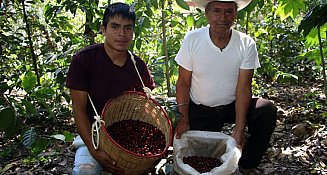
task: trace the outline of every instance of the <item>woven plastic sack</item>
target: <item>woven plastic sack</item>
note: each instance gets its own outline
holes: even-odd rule
[[[232,137],[220,132],[196,131],[188,131],[183,133],[180,139],[176,139],[174,136],[173,146],[174,150],[174,170],[180,175],[229,175],[233,173],[237,169],[238,165],[238,161],[241,156],[241,151],[236,146],[235,140]],[[192,167],[187,164],[183,164],[183,158],[189,156],[199,156],[212,157],[220,159],[223,165],[213,168],[210,172],[202,173],[199,172]]]

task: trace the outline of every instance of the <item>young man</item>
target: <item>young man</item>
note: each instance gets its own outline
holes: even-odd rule
[[[242,148],[242,156],[239,162],[239,170],[244,174],[259,174],[256,168],[268,147],[270,139],[276,125],[277,111],[273,104],[267,100],[259,98],[252,98],[252,88],[251,86],[254,70],[260,66],[255,42],[251,37],[232,28],[237,17],[237,11],[249,4],[251,0],[193,0],[194,6],[205,8],[205,15],[209,25],[203,28],[197,29],[188,33],[185,38],[181,47],[175,59],[179,66],[179,75],[177,83],[177,101],[181,115],[179,122],[176,129],[176,137],[180,138],[181,134],[188,130],[220,131],[225,123],[236,123],[232,135],[239,147]],[[250,137],[246,140],[245,133],[246,124],[248,126],[248,130]]]
[[[113,97],[120,95],[124,91],[129,91],[134,90],[139,91],[143,91],[143,87],[139,77],[129,54],[128,49],[132,40],[136,17],[134,12],[129,5],[122,3],[115,3],[108,6],[105,11],[101,28],[102,33],[105,37],[104,43],[100,44],[96,44],[85,48],[74,56],[69,69],[66,85],[70,90],[73,107],[73,114],[79,135],[74,142],[77,147],[74,166],[73,170],[73,174],[99,174],[103,169],[113,174],[123,174],[123,170],[115,165],[115,163],[105,152],[95,149],[92,143],[91,126],[94,121],[95,113],[88,98],[89,95],[94,104],[98,114],[101,114],[103,108],[108,100]],[[146,87],[153,89],[155,85],[149,70],[144,61],[134,55],[137,68]]]

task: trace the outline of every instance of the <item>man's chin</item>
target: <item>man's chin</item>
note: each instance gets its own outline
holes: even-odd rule
[[[128,50],[128,46],[124,46],[126,45],[122,46],[118,46],[114,47],[116,49],[114,50],[120,51],[124,51]]]

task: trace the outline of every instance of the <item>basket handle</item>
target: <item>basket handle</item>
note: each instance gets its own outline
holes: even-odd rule
[[[137,73],[142,84],[144,92],[145,92],[147,97],[150,98],[152,96],[151,91],[151,89],[145,86],[143,81],[137,68],[135,58],[134,60],[134,56],[128,49],[128,53],[130,54],[131,59],[133,63]]]
[[[96,149],[98,149],[99,145],[99,132],[101,125],[101,124],[105,125],[105,121],[101,120],[100,116],[99,116],[93,103],[89,94],[88,93],[88,97],[90,101],[92,106],[95,113],[94,120],[95,118],[95,122],[92,125],[91,134],[93,147]],[[94,137],[96,137],[96,141],[95,143]]]

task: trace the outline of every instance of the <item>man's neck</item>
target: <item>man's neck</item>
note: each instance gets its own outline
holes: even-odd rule
[[[210,32],[210,37],[212,41],[217,47],[221,49],[221,50],[227,46],[231,38],[232,30],[233,29],[231,29],[227,31],[222,33],[219,33],[209,30],[210,31],[209,34]]]
[[[114,49],[105,44],[104,45],[104,46],[106,53],[113,63],[119,66],[123,66],[125,64],[127,57],[127,53],[128,53],[126,49],[126,51],[122,51]]]

